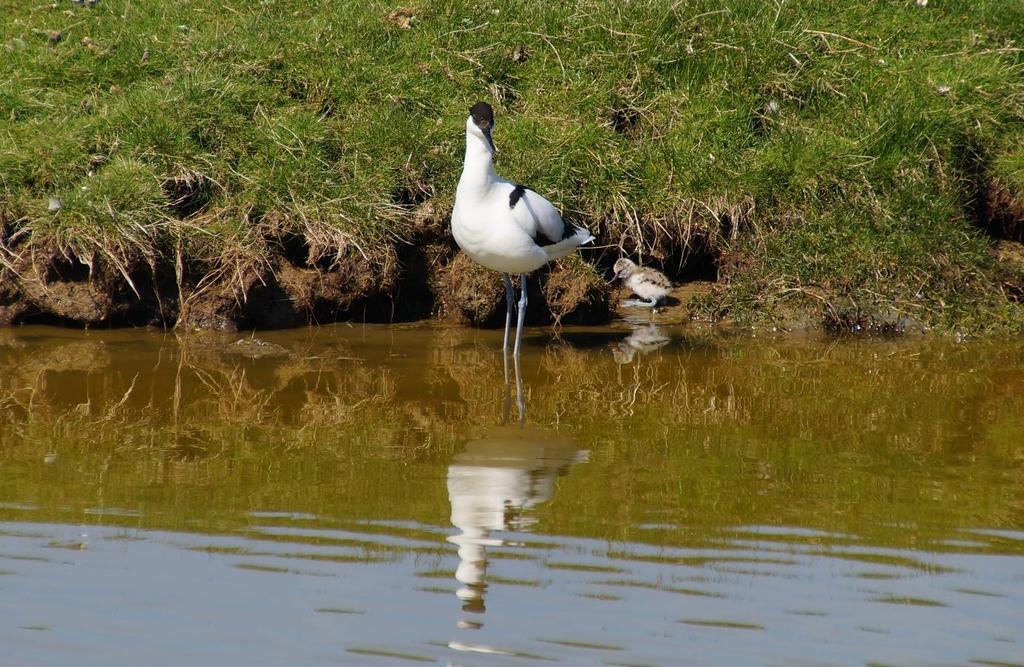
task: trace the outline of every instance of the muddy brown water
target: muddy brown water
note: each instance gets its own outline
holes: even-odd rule
[[[521,362],[521,400],[504,378],[499,332],[428,326],[337,326],[244,336],[20,328],[0,330],[0,665],[528,664],[535,662],[587,665],[1024,664],[1024,345],[937,341],[797,340],[719,337],[684,327],[530,330]]]

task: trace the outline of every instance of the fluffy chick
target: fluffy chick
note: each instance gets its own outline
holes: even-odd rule
[[[623,279],[626,286],[644,301],[628,301],[623,305],[636,305],[654,308],[668,295],[672,288],[672,283],[664,274],[652,268],[639,266],[627,258],[620,258],[613,267],[616,277]]]

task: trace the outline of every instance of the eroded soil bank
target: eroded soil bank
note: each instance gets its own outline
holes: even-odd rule
[[[31,249],[10,255],[0,270],[0,326],[45,323],[79,327],[140,326],[225,330],[274,329],[337,321],[394,322],[433,318],[474,325],[496,325],[504,316],[504,292],[500,276],[474,264],[441,232],[396,245],[387,262],[371,262],[355,254],[327,265],[311,261],[303,239],[294,239],[255,261],[217,266],[183,257],[161,258],[127,267],[98,252],[82,256],[69,251]],[[610,300],[613,288],[588,264],[576,257],[545,268],[529,280],[530,322],[599,323],[612,319]]]
[[[505,298],[500,275],[474,264],[440,228],[414,242],[397,244],[391,260],[382,265],[356,255],[328,264],[311,260],[303,239],[294,239],[258,261],[240,262],[228,267],[180,257],[139,263],[127,268],[98,253],[83,257],[55,250],[8,255],[0,271],[0,326],[51,324],[74,327],[148,327],[231,331],[286,328],[343,321],[381,323],[432,320],[484,327],[498,327],[504,322]],[[727,274],[721,281],[717,253],[694,254],[685,261],[655,263],[673,278],[676,288],[655,313],[622,306],[629,293],[605,266],[616,251],[584,249],[581,254],[551,264],[529,277],[528,324],[603,324],[617,318],[643,317],[659,323],[677,323],[692,320],[736,322],[726,304],[732,296]],[[792,331],[868,331],[887,334],[920,333],[932,329],[931,323],[889,303],[874,303],[816,286],[787,290],[783,299],[772,293],[760,296],[772,304],[770,311],[749,314],[738,321]],[[1024,243],[1010,238],[993,237],[991,253],[1002,283],[993,288],[1018,302],[1024,293]]]

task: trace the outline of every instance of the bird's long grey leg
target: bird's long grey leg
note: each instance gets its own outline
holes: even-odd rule
[[[506,296],[507,309],[504,336],[503,350],[508,350],[509,335],[513,309],[514,305],[514,292],[510,276],[508,273],[503,274]],[[506,381],[507,379],[507,368],[506,370]]]
[[[520,426],[524,426],[526,417],[525,410],[525,403],[523,398],[523,394],[520,367],[520,361],[519,356],[514,356],[514,364],[516,384],[516,402],[518,413],[518,421]]]
[[[501,424],[504,425],[508,423],[510,414],[511,404],[511,385],[509,381],[508,368],[508,350],[503,350],[504,363],[505,367],[505,379],[503,403],[502,416]],[[518,368],[518,364],[516,364],[517,370]]]
[[[517,359],[520,353],[522,332],[527,305],[527,291],[526,286],[527,274],[520,274],[520,298],[518,304],[518,312],[516,336],[514,348],[514,355]]]

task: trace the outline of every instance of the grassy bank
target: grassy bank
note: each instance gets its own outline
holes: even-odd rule
[[[500,282],[456,257],[446,224],[461,163],[464,115],[472,100],[487,99],[497,106],[499,171],[550,196],[572,218],[591,227],[604,247],[564,261],[543,278],[538,297],[565,320],[607,317],[609,267],[621,251],[660,267],[678,279],[717,278],[716,289],[696,306],[703,315],[760,318],[799,310],[836,327],[915,322],[956,330],[1021,331],[1024,257],[1015,244],[1024,234],[1024,5],[1000,0],[914,2],[582,2],[555,7],[526,2],[361,5],[311,0],[136,2],[103,0],[91,7],[58,0],[51,5],[0,0],[0,319],[225,327],[276,326],[334,318],[403,319],[435,315],[486,322],[501,302]]]

